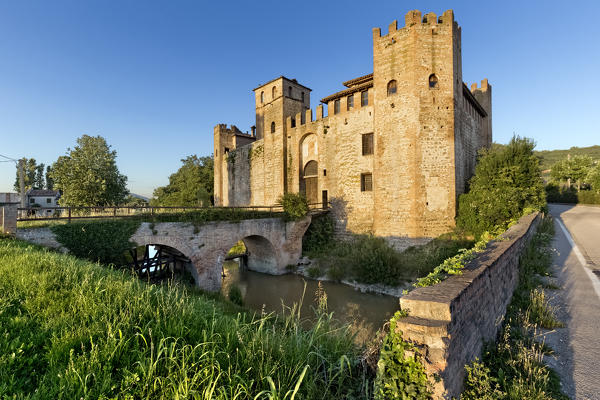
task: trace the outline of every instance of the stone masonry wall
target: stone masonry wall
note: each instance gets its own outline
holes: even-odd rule
[[[18,205],[8,205],[0,207],[0,233],[7,234],[14,234],[17,229],[17,209]]]
[[[541,218],[540,214],[536,213],[524,217],[497,240],[489,245],[488,249],[467,265],[463,274],[450,277],[433,286],[416,289],[400,299],[401,308],[408,311],[410,316],[400,319],[397,328],[404,340],[414,343],[424,357],[425,369],[434,387],[434,399],[449,398],[460,395],[464,378],[464,366],[481,355],[484,342],[495,339],[514,290],[518,282],[519,258],[521,252],[535,232]]]

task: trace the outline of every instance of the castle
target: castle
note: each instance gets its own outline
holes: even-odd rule
[[[406,13],[404,28],[398,29],[396,20],[390,24],[387,35],[382,35],[380,28],[373,28],[373,73],[344,82],[345,89],[324,98],[316,109],[316,119],[310,107],[310,89],[295,80],[281,76],[255,88],[256,122],[250,134],[243,133],[234,126],[218,125],[214,128],[215,173],[214,178],[215,204],[221,206],[274,205],[280,195],[287,192],[302,192],[311,203],[330,203],[339,232],[370,233],[387,238],[399,247],[405,247],[449,231],[454,227],[458,198],[474,171],[478,149],[492,145],[491,85],[485,80],[468,88],[462,80],[461,29],[455,21],[452,9],[445,12],[438,18],[433,12],[422,16],[419,10]]]

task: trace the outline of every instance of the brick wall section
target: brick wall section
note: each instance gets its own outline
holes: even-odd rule
[[[471,361],[480,356],[484,342],[495,339],[514,290],[518,282],[519,255],[534,233],[542,217],[537,213],[522,217],[519,222],[502,235],[502,239],[492,242],[486,251],[482,253],[468,265],[462,275],[453,276],[433,286],[416,289],[400,299],[401,308],[409,311],[409,316],[400,320],[397,326],[404,340],[414,343],[424,357],[426,371],[435,389],[435,398],[449,398],[460,395],[464,378],[464,366]],[[435,375],[442,379],[436,382]]]

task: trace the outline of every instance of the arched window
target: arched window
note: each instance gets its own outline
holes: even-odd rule
[[[288,88],[288,97],[292,98],[292,88],[290,85]]]
[[[396,94],[397,90],[397,85],[395,80],[392,80],[388,82],[387,89],[387,94],[388,96]]]
[[[272,89],[272,99],[275,99],[276,95],[276,89],[275,85]]]
[[[438,79],[435,74],[431,74],[429,77],[429,87],[432,88],[437,88],[438,86]]]
[[[307,177],[316,176],[318,175],[318,164],[316,161],[312,160],[305,165],[304,170],[303,177]]]
[[[264,103],[264,91],[261,91],[260,98],[260,102],[263,103]]]
[[[276,126],[274,120],[271,124],[271,133],[274,133],[276,128]]]

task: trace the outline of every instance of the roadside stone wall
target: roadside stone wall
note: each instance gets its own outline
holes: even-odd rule
[[[465,376],[464,369],[465,365],[480,356],[484,342],[495,339],[518,281],[519,259],[521,252],[535,232],[541,218],[539,212],[524,217],[497,240],[488,245],[488,249],[467,265],[462,275],[452,276],[433,286],[416,289],[400,299],[401,309],[408,310],[409,316],[401,319],[397,325],[398,332],[402,334],[403,339],[416,345],[423,356],[425,369],[434,387],[434,398],[439,399],[459,396]]]

